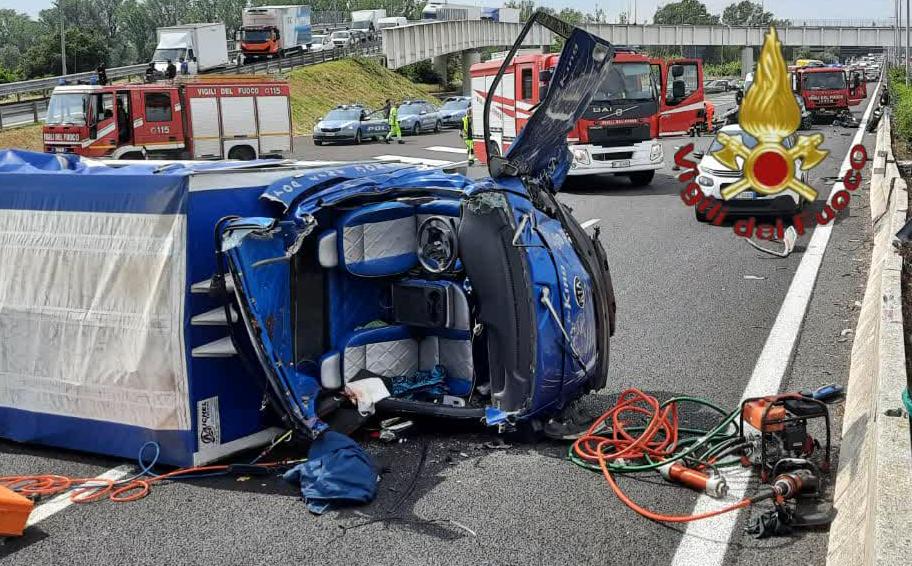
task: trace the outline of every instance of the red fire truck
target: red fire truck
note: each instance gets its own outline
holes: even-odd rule
[[[46,123],[43,130],[45,152],[73,153],[85,156],[121,159],[255,159],[261,156],[278,156],[292,149],[292,132],[288,84],[270,79],[208,76],[183,81],[146,84],[70,85],[56,87],[49,102]]]
[[[849,107],[858,105],[867,97],[866,84],[863,76],[857,71],[850,73],[841,67],[816,67],[796,67],[792,74],[793,90],[801,96],[807,109],[811,112],[812,118],[816,120],[825,117],[834,117],[849,112]]]
[[[665,60],[652,58],[632,50],[618,49],[615,58],[589,108],[567,139],[575,160],[569,175],[611,174],[628,176],[634,185],[647,185],[664,163],[663,147],[657,138],[663,136],[680,135],[707,128],[712,118],[712,104],[704,100],[702,61],[698,59]],[[558,60],[556,54],[528,54],[515,57],[506,71],[492,105],[490,121],[492,136],[492,151],[505,152],[545,94],[549,80]],[[484,100],[502,61],[492,60],[471,67],[473,99],[472,105],[475,154],[482,162],[486,161],[488,151],[484,146],[482,129]]]

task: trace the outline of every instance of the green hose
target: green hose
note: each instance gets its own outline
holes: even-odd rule
[[[645,464],[630,464],[614,462],[606,462],[610,471],[616,473],[632,473],[652,470],[684,458],[690,458],[708,465],[711,457],[724,451],[740,442],[741,438],[736,424],[734,432],[725,432],[740,414],[740,406],[728,414],[720,407],[705,399],[687,396],[671,398],[660,405],[661,410],[675,403],[691,403],[709,408],[723,416],[722,420],[710,430],[678,427],[678,435],[689,435],[689,437],[678,439],[677,448],[686,448],[662,461],[654,461],[647,456]],[[576,455],[571,444],[568,454],[571,461],[577,465],[593,471],[601,471],[598,464],[586,462]],[[600,435],[611,435],[612,431],[607,425],[595,432]],[[645,426],[625,428],[627,432],[636,433],[645,430]],[[737,464],[737,460],[715,463],[714,466],[725,466]],[[690,457],[702,448],[706,448],[705,452],[698,457]]]

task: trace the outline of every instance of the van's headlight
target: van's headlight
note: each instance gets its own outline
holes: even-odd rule
[[[697,183],[702,186],[711,187],[715,184],[712,178],[705,176],[701,175],[697,177]]]
[[[574,149],[572,151],[575,161],[579,163],[584,165],[588,165],[591,163],[589,155],[585,150],[581,149]]]
[[[664,158],[663,146],[659,143],[657,143],[652,146],[650,153],[650,161],[660,161]]]

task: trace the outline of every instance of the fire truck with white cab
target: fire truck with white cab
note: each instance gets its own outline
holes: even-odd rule
[[[55,88],[49,102],[43,134],[45,152],[72,153],[89,157],[124,159],[230,159],[249,160],[264,156],[279,156],[292,149],[292,132],[288,84],[272,79],[207,76],[180,81],[143,84],[81,85],[63,85]]]
[[[664,154],[660,136],[680,135],[706,130],[712,122],[713,105],[704,100],[702,60],[697,59],[661,60],[628,49],[618,48],[613,62],[603,73],[602,82],[587,111],[568,136],[568,143],[574,159],[569,175],[611,174],[628,177],[635,186],[651,183],[656,170],[664,167]],[[514,58],[503,75],[498,94],[493,100],[491,118],[492,148],[485,148],[482,130],[484,101],[503,60],[494,60],[473,65],[471,69],[473,98],[472,106],[475,154],[484,163],[489,151],[504,154],[546,94],[550,78],[558,62],[557,54],[525,54]]]

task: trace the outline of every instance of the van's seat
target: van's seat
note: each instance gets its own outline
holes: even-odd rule
[[[417,265],[417,223],[415,207],[394,201],[362,207],[341,217],[335,230],[324,232],[319,239],[319,263],[324,268],[342,267],[353,275],[368,277],[394,276],[403,273]]]
[[[400,325],[392,325],[379,328],[356,330],[347,339],[341,351],[330,352],[321,359],[321,382],[324,388],[337,389],[358,375],[363,370],[385,377],[409,375],[417,371],[428,371],[439,365],[445,367],[447,372],[446,384],[452,395],[466,395],[471,391],[474,375],[472,345],[469,332],[446,329],[417,329]]]

